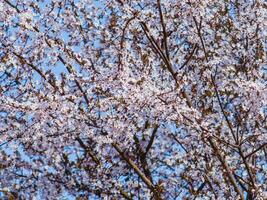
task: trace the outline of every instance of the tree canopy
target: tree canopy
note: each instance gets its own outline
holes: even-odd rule
[[[263,200],[267,198],[267,69],[266,61],[267,5],[265,0],[73,0],[0,0],[0,196],[15,199],[151,199],[159,200],[168,199],[220,199]]]

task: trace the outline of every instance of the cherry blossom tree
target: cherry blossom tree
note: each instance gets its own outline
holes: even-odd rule
[[[221,199],[254,199],[263,200],[267,198],[267,68],[266,62],[267,5],[265,0],[179,0],[35,0],[0,0],[0,165],[0,196],[12,199]]]

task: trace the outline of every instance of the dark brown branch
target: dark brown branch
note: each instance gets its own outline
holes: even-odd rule
[[[53,87],[56,92],[58,89],[57,87],[53,81],[49,79],[49,81],[47,78],[41,70],[37,67],[31,63],[28,62],[24,57],[20,55],[15,52],[12,52],[20,61],[22,64],[26,64],[27,65],[31,68],[36,72],[46,81]]]
[[[195,192],[195,196],[193,200],[195,200],[201,191],[202,191],[206,184],[206,182],[203,182]]]
[[[174,134],[171,134],[176,142],[180,145],[185,152],[188,153],[188,151],[184,146],[176,137]]]
[[[213,187],[211,182],[208,176],[206,174],[205,176],[205,180],[208,184],[213,193],[215,197],[215,199],[219,199],[216,197],[218,196],[214,189],[214,187]]]
[[[19,13],[20,13],[20,10],[16,7],[18,6],[13,5],[12,3],[7,0],[4,0],[7,4],[13,8]]]
[[[223,157],[223,156],[218,148],[216,143],[211,139],[213,138],[208,138],[208,140],[211,146],[214,151],[215,154],[218,158],[222,165],[222,166],[226,172],[227,177],[228,177],[230,182],[234,188],[234,189],[239,196],[240,196],[241,200],[244,200],[244,197],[242,192],[239,188],[231,171],[227,163]]]
[[[100,165],[100,163],[99,159],[95,157],[87,145],[85,145],[81,138],[77,137],[76,139],[80,145],[91,158],[97,165]]]
[[[126,30],[129,25],[131,22],[133,20],[137,17],[135,16],[134,16],[129,19],[127,21],[125,25],[122,30],[122,37],[120,41],[120,51],[122,51],[124,47],[124,43]],[[122,54],[120,53],[119,53],[118,58],[119,61],[118,70],[121,70],[122,68],[122,63],[121,58]]]
[[[245,157],[241,148],[240,146],[238,150],[239,150],[239,155],[240,155],[245,166],[246,170],[248,174],[253,187],[255,188],[255,182],[252,174],[251,169],[248,164],[248,162]],[[249,192],[251,192],[250,190]]]
[[[123,5],[124,4],[122,0],[116,0],[122,7]]]
[[[233,150],[237,152],[237,149],[240,147],[237,145],[235,145],[228,142],[215,135],[212,135],[212,137],[213,137],[218,141],[221,143],[222,143],[233,149]]]
[[[208,62],[208,55],[206,50],[204,41],[202,37],[201,30],[201,20],[198,26],[198,23],[196,19],[196,17],[193,17],[194,23],[195,23],[199,38],[200,38],[201,43],[204,53],[206,61]]]
[[[248,190],[245,186],[244,184],[245,184],[249,185],[250,184],[241,177],[234,173],[233,174],[234,176],[241,187],[244,191],[248,192]]]
[[[148,177],[148,178],[151,182],[153,185],[153,182],[150,170],[149,171],[148,164],[146,159],[146,155],[141,146],[139,140],[136,136],[135,134],[134,138],[136,145],[138,153],[138,159],[140,159],[141,165],[141,166],[146,177]]]
[[[34,65],[30,63],[23,57],[15,52],[12,53],[20,60],[22,64],[25,64],[29,66],[36,72],[45,80],[47,80],[46,76],[43,74],[43,72]]]
[[[216,84],[214,79],[211,75],[211,80],[214,87],[215,93],[217,99],[221,110],[228,126],[233,137],[236,143],[238,144],[238,142],[235,135],[231,124],[226,114],[221,101],[220,99],[219,92],[218,92]]]
[[[157,0],[157,4],[160,16],[161,26],[162,24],[163,37],[164,47],[166,56],[168,60],[170,60],[169,56],[168,43],[168,36],[165,25],[163,14],[162,12],[160,0]]]
[[[244,157],[247,159],[248,158],[259,151],[267,145],[267,143],[265,143],[261,145],[256,149]]]
[[[147,186],[154,194],[157,200],[162,200],[161,195],[157,190],[156,188],[152,183],[143,173],[138,167],[131,159],[127,157],[123,151],[119,146],[118,144],[114,143],[112,143],[112,145],[119,154],[123,160],[125,160],[127,163],[138,175]]]
[[[170,72],[174,79],[176,83],[177,85],[178,83],[176,76],[176,73],[174,71],[170,62],[160,47],[157,43],[156,41],[150,33],[149,29],[148,28],[144,22],[140,22],[142,28],[146,36],[150,42],[153,48],[159,55],[167,67],[168,71]]]
[[[146,156],[153,144],[156,134],[156,133],[158,129],[159,125],[155,125],[154,130],[153,128],[152,134],[150,138],[149,142],[144,153],[145,155]]]
[[[199,44],[194,44],[193,50],[190,52],[188,58],[186,60],[179,69],[181,70],[182,69],[187,65],[193,56],[196,49],[197,49],[198,45]]]
[[[74,80],[76,85],[81,92],[83,96],[83,99],[84,97],[86,103],[89,109],[89,103],[90,103],[86,93],[83,89],[81,85],[78,80],[74,79],[76,80]],[[70,64],[66,63],[64,59],[60,56],[58,56],[58,59],[65,65],[67,69],[70,74],[73,74],[73,68]]]
[[[121,194],[124,198],[128,200],[132,200],[133,198],[125,191],[124,191],[122,187],[119,187],[119,190]]]

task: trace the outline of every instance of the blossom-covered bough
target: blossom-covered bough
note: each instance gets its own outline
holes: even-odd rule
[[[267,78],[266,53],[267,5],[265,0],[242,0],[238,1],[224,0],[215,1],[209,0],[160,0],[105,0],[101,1],[85,0],[0,0],[0,186],[0,197],[20,199],[158,199],[267,199]]]

